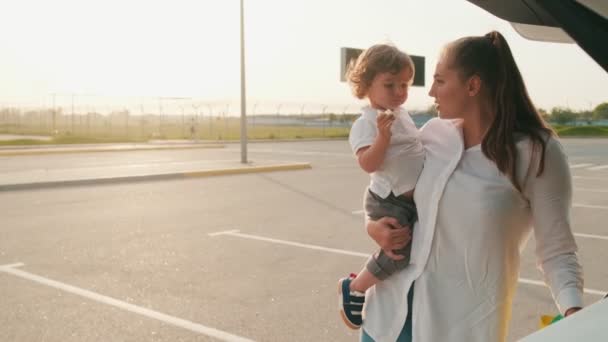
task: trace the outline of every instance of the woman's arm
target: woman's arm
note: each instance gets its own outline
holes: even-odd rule
[[[540,177],[536,177],[536,172],[531,173],[526,188],[531,207],[536,245],[537,264],[552,292],[554,299],[563,314],[570,314],[583,306],[582,294],[583,290],[583,278],[582,269],[576,253],[578,249],[570,225],[570,213],[572,197],[572,187],[570,169],[565,155],[558,141],[551,137],[547,142],[545,158],[544,172]]]

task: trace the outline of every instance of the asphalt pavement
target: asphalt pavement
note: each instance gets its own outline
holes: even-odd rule
[[[248,144],[250,165],[309,165],[303,169],[241,174],[225,173],[196,177],[71,184],[42,187],[34,186],[0,190],[0,299],[0,341],[357,341],[357,333],[345,328],[337,313],[336,282],[339,277],[358,271],[375,247],[365,233],[361,214],[362,194],[369,177],[358,168],[345,140]],[[71,180],[96,176],[117,177],[143,175],[237,168],[250,168],[240,164],[240,145],[226,144],[220,148],[200,148],[61,153],[0,156],[0,185],[33,184],[43,179],[32,176],[40,173],[69,175]],[[608,290],[608,271],[603,263],[608,259],[608,139],[567,139],[562,142],[569,158],[574,184],[572,226],[585,270],[586,304],[598,301]],[[514,302],[509,341],[514,341],[538,329],[539,315],[557,313],[549,291],[544,286],[534,258],[535,241],[532,237],[522,253],[520,281]]]

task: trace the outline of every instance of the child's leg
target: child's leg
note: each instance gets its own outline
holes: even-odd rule
[[[339,303],[338,305],[341,318],[348,327],[352,329],[359,329],[362,323],[362,313],[365,300],[365,293],[351,290],[350,285],[354,278],[351,274],[351,276],[343,278],[338,281],[338,293]]]
[[[409,244],[405,249],[405,253],[408,257],[402,260],[396,261],[391,259],[381,250],[370,258],[365,268],[355,277],[351,276],[340,279],[338,283],[339,304],[339,308],[341,316],[346,325],[353,329],[358,329],[362,323],[362,314],[365,298],[365,292],[370,288],[389,276],[397,270],[405,267],[409,262]],[[368,216],[373,219],[378,219],[385,216],[397,218],[403,225],[404,223],[411,224],[415,219],[415,205],[409,205],[403,209],[401,201],[393,196],[386,199],[381,198],[368,190],[364,199],[364,205]]]
[[[370,288],[381,281],[371,273],[367,268],[363,268],[351,282],[350,285],[350,290],[364,293]]]
[[[362,323],[362,313],[365,300],[365,291],[377,283],[381,280],[370,271],[370,264],[377,264],[376,258],[380,252],[371,257],[365,268],[357,275],[353,275],[340,279],[338,283],[339,310],[341,317],[347,326],[352,329],[359,329]],[[371,269],[374,270],[373,266]]]
[[[395,197],[392,193],[386,198],[382,198],[371,191],[367,192],[364,202],[366,213],[371,219],[376,220],[385,217],[392,217],[398,220],[400,224],[412,226],[417,216],[415,204],[411,198],[407,198],[404,196]],[[381,250],[368,260],[366,267],[367,273],[376,280],[371,284],[374,285],[390,276],[397,271],[406,267],[409,263],[411,244],[407,244],[403,249],[393,251],[393,253],[404,256],[402,260],[393,260]],[[365,282],[362,281],[360,285],[355,282],[355,285],[362,287],[368,284],[371,281]]]

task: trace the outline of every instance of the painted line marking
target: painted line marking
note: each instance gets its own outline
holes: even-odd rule
[[[573,235],[575,236],[587,238],[598,239],[604,240],[608,240],[608,236],[599,235],[580,233],[574,233]]]
[[[253,235],[240,233],[235,233],[234,230],[220,232],[207,234],[210,236],[220,236],[225,235],[238,237],[286,245],[322,251],[339,254],[344,254],[366,258],[370,257],[370,253],[363,253],[339,249],[331,248],[309,244],[305,244],[284,240],[275,239]],[[522,283],[546,287],[545,282],[523,278],[519,278],[518,281]],[[608,291],[604,291],[584,288],[584,293],[596,295],[604,296]]]
[[[608,178],[595,177],[577,176],[572,176],[573,179],[577,179],[592,180],[599,180],[603,181],[608,180]]]
[[[570,165],[570,168],[573,169],[582,168],[594,165],[595,164],[585,163],[580,163],[582,164],[578,164]]]
[[[597,209],[601,209],[608,210],[608,206],[593,205],[578,203],[573,203],[572,206],[574,208],[582,208]],[[362,210],[358,210],[356,211],[355,211],[350,212],[354,215],[361,215],[365,212]],[[600,192],[608,192],[608,191],[597,191]]]
[[[601,189],[597,189],[585,188],[575,187],[574,190],[581,191],[591,192],[602,193],[608,193],[608,190]]]
[[[597,235],[581,233],[573,233],[573,235],[586,238],[592,238],[597,239],[608,240],[608,236]],[[598,206],[588,206],[580,204],[578,204],[573,206],[577,206],[589,208],[596,208],[596,210]],[[361,215],[363,214],[363,210],[360,210],[356,211],[352,211],[353,216],[354,215]],[[600,207],[600,209],[608,209],[608,207]]]
[[[4,265],[0,266],[0,272],[6,273],[51,287],[67,292],[87,298],[91,300],[112,306],[153,319],[198,333],[213,337],[223,341],[232,342],[254,342],[252,340],[209,327],[183,319],[121,301],[114,298],[102,295],[97,293],[43,277],[17,269],[17,267],[23,266],[22,262],[17,264]]]
[[[519,278],[518,281],[522,283],[533,285],[536,285],[546,287],[546,285],[544,282],[540,281],[523,278]],[[593,289],[584,288],[583,290],[585,294],[597,295],[602,297],[606,295],[607,292]]]
[[[229,235],[235,233],[237,233],[241,230],[236,229],[234,230],[230,230],[217,232],[208,234],[209,236],[213,237],[221,235]]]
[[[599,165],[601,166],[596,166],[588,168],[587,169],[587,170],[594,171],[606,169],[608,168],[608,165]]]
[[[599,209],[604,209],[604,210],[608,209],[608,206],[593,205],[577,203],[575,203],[571,206],[574,208],[579,207],[577,208],[582,208]]]
[[[584,208],[597,209],[601,209],[608,210],[608,206],[593,205],[578,203],[573,203],[572,206],[574,208]],[[354,215],[361,215],[365,212],[362,210],[357,210],[350,212]],[[599,190],[596,192],[608,192],[608,191],[603,191]],[[585,190],[587,189],[582,189]]]
[[[339,249],[320,246],[276,239],[241,233],[239,230],[230,230],[226,231],[214,233],[210,233],[209,236],[215,236],[226,235],[239,237],[249,239],[263,241],[272,243],[304,248],[340,254],[367,258],[371,254],[367,253],[362,253],[351,251]]]

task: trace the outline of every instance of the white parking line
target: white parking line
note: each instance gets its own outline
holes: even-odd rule
[[[577,233],[572,234],[575,236],[587,238],[598,239],[604,240],[608,240],[608,236],[596,235],[593,234]]]
[[[573,202],[572,207],[576,208],[580,208],[599,209],[608,210],[608,206],[593,205],[580,203],[574,203]],[[357,210],[350,212],[354,215],[361,215],[365,212],[362,210]],[[608,191],[602,190],[598,190],[594,192],[608,192]],[[595,190],[589,189],[581,189],[577,188],[575,189],[584,190],[588,190],[593,191]]]
[[[594,165],[595,164],[586,163],[583,163],[579,164],[571,164],[570,167],[571,169],[582,168]]]
[[[207,234],[210,236],[216,237],[217,236],[225,236],[225,235],[262,241],[298,247],[340,254],[343,254],[361,257],[368,258],[370,254],[326,247],[289,241],[270,238],[248,234],[238,233],[240,232],[233,230],[226,231]],[[522,283],[541,286],[545,287],[546,286],[544,282],[523,278],[519,278],[518,281]],[[608,291],[604,291],[592,289],[584,288],[584,293],[595,295],[604,296]]]
[[[593,192],[598,193],[608,193],[608,190],[604,189],[597,189],[585,188],[575,187],[574,190],[579,191]]]
[[[574,233],[573,235],[580,237],[587,238],[606,240],[608,240],[608,236],[597,235],[580,233]],[[608,209],[608,207],[601,206],[597,206],[581,204],[576,204],[576,203],[572,205],[575,207],[589,208],[596,209]],[[365,212],[363,210],[360,210],[356,211],[352,211],[353,216],[354,215],[361,215]]]
[[[545,286],[547,285],[544,282],[540,281],[522,278],[518,278],[519,282],[532,285]],[[605,296],[607,292],[605,291],[596,290],[592,289],[584,288],[584,292],[585,294],[589,294],[601,296]]]
[[[219,340],[231,342],[252,342],[252,340],[209,327],[173,316],[168,315],[149,309],[141,307],[90,291],[36,275],[31,273],[16,269],[16,267],[24,266],[21,262],[16,264],[4,265],[0,266],[0,272],[6,273],[42,284],[51,287],[87,298],[92,300],[128,311],[195,332],[219,339]]]
[[[592,239],[608,240],[608,236],[598,235],[579,233],[574,233],[574,236],[582,237]],[[608,209],[608,207],[597,206],[593,206],[582,204],[573,204],[574,207],[588,208],[597,209]],[[363,210],[356,210],[352,211],[353,216],[354,215],[363,215]]]
[[[595,209],[604,209],[604,210],[608,209],[608,206],[590,205],[589,204],[573,203],[572,207]]]
[[[593,180],[599,180],[604,181],[608,180],[608,178],[595,177],[577,176],[572,176],[573,179]]]
[[[256,240],[264,241],[273,243],[305,248],[324,251],[339,254],[343,254],[352,256],[365,257],[369,257],[370,253],[361,253],[339,249],[325,247],[282,240],[246,234],[239,233],[239,230],[231,230],[227,231],[213,233],[207,234],[213,237],[221,235],[227,235],[239,237]]]
[[[601,166],[596,166],[588,168],[586,169],[589,170],[594,171],[606,169],[608,168],[608,165],[599,165]]]

